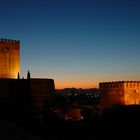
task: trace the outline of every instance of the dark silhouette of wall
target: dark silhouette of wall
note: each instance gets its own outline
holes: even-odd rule
[[[26,122],[30,120],[36,112],[41,112],[43,109],[43,104],[46,99],[51,100],[52,98],[53,93],[55,92],[54,81],[53,79],[0,79],[0,115],[5,116],[11,119],[21,122]]]

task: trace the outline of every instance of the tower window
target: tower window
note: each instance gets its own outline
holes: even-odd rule
[[[9,47],[6,47],[6,50],[9,50]]]

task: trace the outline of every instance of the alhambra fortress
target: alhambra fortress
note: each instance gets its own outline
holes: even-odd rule
[[[140,104],[140,81],[118,81],[114,82],[105,82],[99,83],[100,93],[100,103],[101,109],[104,109],[112,107],[114,105],[136,105]]]
[[[55,86],[54,81],[53,79],[39,78],[32,78],[30,77],[30,73],[28,71],[27,78],[20,78],[20,41],[18,40],[0,39],[0,108],[4,113],[8,112],[7,110],[11,111],[11,109],[15,109],[15,112],[19,111],[17,108],[17,106],[21,108],[22,112],[21,115],[25,114],[26,113],[22,110],[27,110],[32,106],[31,108],[36,112],[40,112],[42,109],[45,101],[51,100],[53,98],[55,91]],[[140,81],[118,81],[116,82],[103,82],[99,83],[100,101],[100,108],[103,110],[111,107],[118,104],[123,105],[140,104]]]
[[[29,117],[24,115],[28,114],[28,112],[37,113],[41,111],[43,107],[45,100],[51,99],[53,94],[54,94],[55,90],[54,80],[53,79],[39,78],[32,78],[30,77],[30,73],[28,70],[27,77],[23,78],[25,77],[20,78],[20,42],[19,40],[1,39],[0,40],[0,111],[1,109],[0,114],[9,116],[8,115],[11,113],[10,115],[13,115],[13,117],[17,117],[17,112],[19,116]]]

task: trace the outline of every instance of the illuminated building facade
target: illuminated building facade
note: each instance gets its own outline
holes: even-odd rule
[[[20,41],[18,40],[1,39],[0,39],[0,78],[11,78],[9,79],[17,78],[18,72],[20,72]]]
[[[125,105],[140,104],[140,81],[120,81],[116,82],[105,82],[99,83],[100,93],[100,101],[101,109],[104,109],[112,107],[114,105],[120,104],[121,105]]]

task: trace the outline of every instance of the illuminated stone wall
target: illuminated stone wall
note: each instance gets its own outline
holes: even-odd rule
[[[128,82],[124,82],[124,95],[125,103],[126,105],[133,104],[140,104],[140,81],[126,81]]]
[[[113,105],[120,104],[125,105],[136,104],[140,104],[140,81],[121,81],[117,82],[107,82],[99,83],[100,93],[100,103],[101,109],[104,109],[112,107]]]
[[[99,83],[100,93],[100,104],[102,109],[108,108],[116,104],[124,104],[124,82],[102,82],[104,83]]]
[[[20,71],[20,42],[17,40],[1,39],[0,40],[0,78],[17,78],[18,71],[19,73]]]

